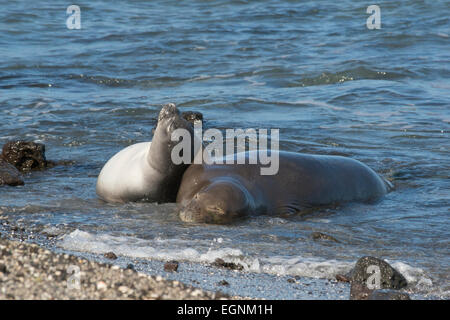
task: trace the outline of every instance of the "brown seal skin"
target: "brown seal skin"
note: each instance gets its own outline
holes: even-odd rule
[[[365,202],[377,200],[388,191],[388,187],[384,180],[371,169],[362,163],[353,159],[337,156],[312,155],[286,152],[279,152],[279,172],[274,175],[260,175],[260,164],[192,164],[184,173],[178,193],[177,200],[181,219],[186,222],[225,224],[250,215],[264,214],[277,215],[301,212],[302,210],[318,206],[354,201]]]

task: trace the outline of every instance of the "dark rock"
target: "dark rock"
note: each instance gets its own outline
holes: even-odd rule
[[[287,282],[291,283],[295,283],[296,281],[297,280],[293,278],[289,278],[288,277]]]
[[[352,282],[356,282],[366,284],[368,279],[372,274],[368,269],[371,266],[377,266],[380,270],[380,289],[399,289],[403,288],[407,286],[407,282],[404,276],[386,262],[384,260],[373,257],[367,256],[368,257],[363,257],[358,260],[352,272]]]
[[[350,293],[350,300],[367,300],[369,296],[374,290],[369,289],[366,284],[363,284],[355,282],[351,284]]]
[[[9,273],[5,265],[1,263],[0,264],[0,273],[2,273],[6,275]]]
[[[218,284],[222,286],[229,286],[229,283],[225,280],[221,280]]]
[[[337,239],[329,235],[319,232],[313,232],[312,235],[313,240],[324,240],[333,241],[337,243],[341,243]]]
[[[402,275],[385,261],[374,257],[367,256],[359,259],[351,273],[351,283],[350,300],[367,300],[372,293],[376,290],[383,289],[394,289],[396,290],[401,289],[407,286],[407,282],[403,275]],[[373,282],[369,284],[368,281],[374,281],[376,276],[372,270],[368,267],[379,267],[379,287],[370,287],[377,285]]]
[[[351,278],[345,275],[339,274],[336,275],[336,280],[340,282],[350,282],[351,280]]]
[[[115,253],[113,252],[108,252],[104,254],[104,257],[108,259],[114,260],[118,258],[117,257]]]
[[[240,271],[244,269],[244,268],[242,265],[233,263],[231,262],[226,262],[222,259],[221,258],[217,258],[212,264],[212,266],[224,268],[232,270],[238,270]]]
[[[27,172],[33,170],[42,170],[47,168],[47,161],[45,157],[45,144],[23,141],[18,141],[11,141],[6,143],[3,147],[2,152],[2,156],[4,160],[16,167],[19,171],[23,172]]]
[[[197,121],[203,121],[203,114],[199,112],[195,111],[185,111],[187,112],[182,112],[182,114],[181,114],[184,119],[192,123],[193,124]]]
[[[23,185],[24,183],[22,175],[18,170],[17,168],[12,165],[1,158],[0,159],[0,185],[5,185],[14,186]]]
[[[409,295],[407,293],[395,291],[396,290],[383,289],[379,289],[381,290],[375,290],[369,295],[368,300],[411,300]]]
[[[169,272],[176,272],[178,269],[179,263],[176,261],[170,261],[164,264],[164,271]]]
[[[134,265],[130,263],[131,264],[128,264],[126,268],[127,270],[131,270],[135,271],[135,269]]]

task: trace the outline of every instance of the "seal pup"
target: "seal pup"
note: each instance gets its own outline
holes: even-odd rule
[[[177,200],[181,220],[188,222],[225,224],[250,215],[267,214],[276,215],[299,212],[303,209],[320,206],[353,201],[363,202],[376,200],[383,196],[388,190],[388,185],[382,178],[366,165],[354,159],[338,156],[313,155],[279,151],[279,172],[274,175],[260,175],[260,164],[229,164],[192,164],[184,173],[178,193]]]
[[[177,129],[182,128],[188,130],[194,140],[192,124],[184,118],[173,102],[163,106],[159,114],[157,124],[152,141],[134,144],[122,150],[113,156],[104,166],[98,176],[96,190],[98,196],[108,202],[118,202],[122,203],[134,201],[165,202],[175,202],[181,178],[188,165],[184,163],[176,165],[171,159],[171,151],[178,142],[171,140],[171,134]],[[189,112],[190,118],[196,119]]]

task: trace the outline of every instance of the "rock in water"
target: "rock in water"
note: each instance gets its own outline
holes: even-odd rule
[[[176,272],[178,269],[179,263],[176,261],[170,261],[164,264],[164,271],[169,272]]]
[[[194,125],[196,121],[203,121],[203,114],[199,112],[195,111],[187,111],[182,113],[182,117],[186,120],[190,122]]]
[[[113,252],[108,252],[104,254],[104,257],[108,259],[114,260],[118,258],[117,257],[115,253]]]
[[[376,290],[374,291],[369,295],[368,300],[411,300],[408,294],[403,292],[399,292],[394,290],[381,289],[383,290]]]
[[[17,140],[19,141],[12,141],[8,142],[3,146],[2,155],[4,160],[16,167],[19,171],[23,172],[27,172],[33,170],[42,170],[47,168],[47,161],[45,157],[45,145],[43,144]]]
[[[21,173],[15,167],[4,160],[0,158],[0,185],[7,185],[14,186],[23,185],[24,183]]]
[[[407,286],[407,282],[403,275],[401,274],[384,260],[368,256],[359,259],[351,273],[351,286],[350,299],[355,300],[364,300],[369,299],[372,294],[379,289],[394,289],[396,290],[401,289]]]
[[[313,232],[312,235],[313,240],[324,240],[336,242],[337,243],[341,243],[337,239],[331,236],[324,233],[318,232]]]
[[[352,273],[352,281],[362,283],[367,283],[368,278],[372,275],[373,271],[369,271],[375,266],[379,268],[380,272],[380,289],[399,289],[403,288],[407,286],[407,282],[403,275],[400,273],[385,261],[374,257],[366,256],[368,257],[363,257],[358,260]]]

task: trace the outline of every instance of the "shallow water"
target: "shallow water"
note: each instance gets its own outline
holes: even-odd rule
[[[450,32],[448,1],[380,1],[382,30],[366,29],[366,3],[358,1],[257,1],[207,1],[195,0],[158,3],[142,1],[113,2],[99,1],[80,2],[82,30],[66,29],[66,3],[17,1],[2,3],[0,14],[0,94],[1,145],[11,139],[25,139],[46,143],[48,160],[71,159],[76,164],[27,175],[24,187],[1,187],[0,211],[19,224],[38,231],[47,230],[60,233],[57,244],[64,249],[98,253],[109,251],[134,258],[183,259],[193,262],[211,262],[217,257],[242,263],[248,271],[325,278],[350,269],[356,259],[364,255],[384,257],[408,277],[411,291],[449,298],[449,226]],[[201,110],[210,128],[280,128],[280,147],[284,150],[308,153],[345,155],[362,161],[395,184],[395,190],[377,204],[354,204],[318,210],[306,216],[258,217],[230,226],[188,225],[179,221],[174,204],[162,205],[139,203],[121,205],[102,203],[95,195],[96,178],[104,163],[119,150],[131,144],[151,140],[151,131],[161,104],[174,101],[182,110]],[[341,243],[312,240],[311,235],[316,230],[336,237]]]

